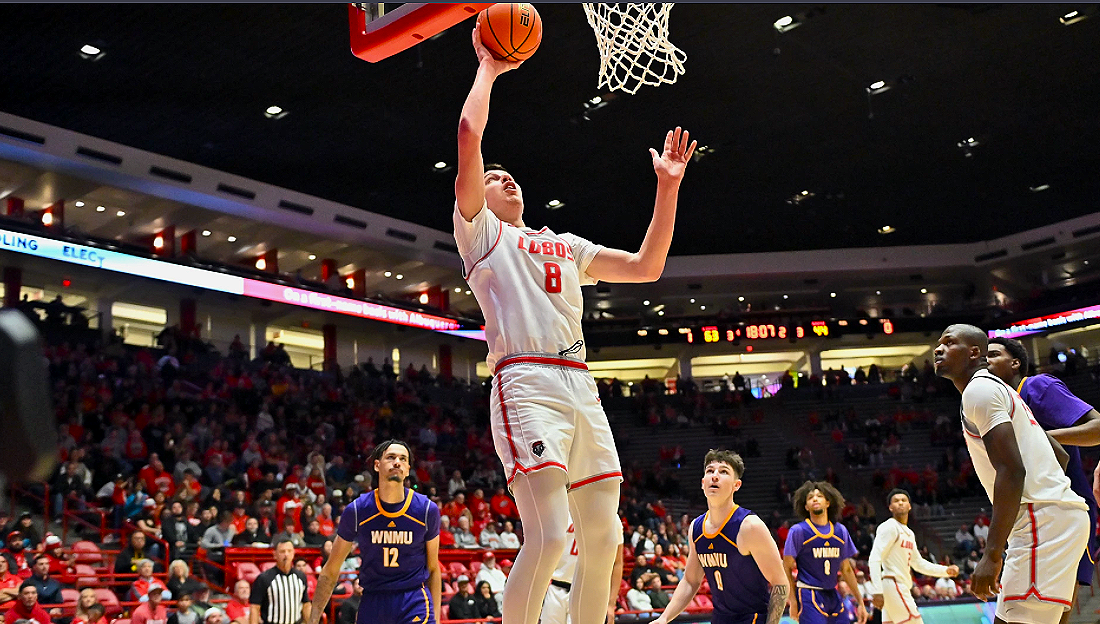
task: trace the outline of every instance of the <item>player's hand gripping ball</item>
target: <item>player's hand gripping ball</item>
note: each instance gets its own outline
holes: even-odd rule
[[[482,42],[495,59],[507,61],[523,61],[533,55],[540,45],[542,37],[542,20],[532,3],[500,3],[487,8],[478,15],[477,20],[480,27]]]

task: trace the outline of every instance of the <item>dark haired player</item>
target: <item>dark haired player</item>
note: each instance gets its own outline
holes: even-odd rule
[[[793,501],[794,513],[803,521],[790,528],[784,548],[783,560],[788,579],[793,589],[789,598],[790,616],[801,624],[848,624],[842,597],[836,587],[841,575],[854,593],[859,624],[865,624],[867,616],[855,574],[852,558],[858,552],[845,526],[837,523],[844,504],[844,497],[828,482],[807,481],[794,492]],[[797,567],[797,583],[793,575]]]
[[[656,196],[650,225],[637,253],[607,248],[575,235],[528,227],[524,220],[524,199],[521,187],[508,171],[483,165],[482,140],[487,127],[491,92],[496,78],[520,64],[495,60],[482,43],[477,27],[472,36],[479,66],[458,123],[458,160],[453,225],[465,277],[483,313],[488,350],[487,365],[494,375],[490,409],[493,440],[523,523],[525,541],[504,592],[502,613],[507,624],[535,624],[563,548],[571,514],[579,553],[570,592],[570,612],[575,622],[606,610],[611,575],[622,530],[617,514],[622,476],[614,439],[587,364],[581,321],[583,306],[581,286],[607,282],[652,282],[661,276],[673,235],[679,188],[696,143],[680,128],[667,132],[662,153],[649,150],[656,179]]]
[[[438,560],[440,515],[437,505],[425,496],[404,487],[412,460],[412,451],[406,443],[398,440],[389,440],[376,447],[371,456],[371,464],[378,474],[377,489],[364,493],[345,508],[341,515],[330,557],[318,578],[309,624],[318,624],[338,579],[341,566],[357,543],[362,561],[358,580],[363,592],[356,619],[357,624],[406,624],[438,622],[441,590],[441,573]]]
[[[705,455],[702,488],[707,498],[708,511],[694,520],[689,527],[689,555],[686,570],[665,610],[652,624],[666,624],[674,619],[688,606],[700,587],[705,576],[709,584],[714,611],[709,621],[715,624],[779,624],[788,598],[789,587],[777,546],[764,522],[752,512],[733,502],[734,493],[741,487],[744,464],[740,456],[728,450],[711,450]]]
[[[1020,396],[1006,383],[988,371],[986,357],[988,338],[980,328],[958,323],[945,328],[934,351],[936,374],[952,381],[962,395],[961,424],[974,469],[993,506],[986,549],[971,576],[971,592],[980,597],[997,595],[996,621],[1030,624],[1050,624],[1059,620],[1071,604],[1078,563],[1088,543],[1088,508],[1083,498],[1073,492],[1063,469],[1069,455],[1041,428]]]
[[[1035,419],[1048,434],[1063,446],[1069,457],[1065,471],[1070,480],[1072,490],[1084,499],[1089,508],[1090,527],[1095,527],[1097,520],[1097,503],[1093,490],[1100,479],[1100,463],[1092,485],[1083,467],[1079,446],[1100,446],[1100,414],[1091,406],[1072,394],[1061,380],[1046,374],[1027,376],[1029,361],[1027,351],[1019,341],[998,337],[990,339],[987,349],[988,371],[1015,389],[1030,409]],[[1074,588],[1074,601],[1080,585],[1091,586],[1096,556],[1100,545],[1094,532],[1090,531],[1089,543],[1077,569],[1077,584]],[[1062,624],[1068,621],[1070,611],[1066,610],[1062,616]]]
[[[959,570],[957,566],[944,566],[927,561],[921,555],[917,546],[914,532],[906,525],[911,507],[910,496],[906,490],[895,488],[888,494],[887,505],[893,517],[880,524],[876,531],[872,551],[869,558],[870,578],[874,606],[882,610],[882,622],[897,624],[922,624],[923,620],[917,608],[911,592],[913,584],[910,568],[926,576],[947,577],[957,577]]]

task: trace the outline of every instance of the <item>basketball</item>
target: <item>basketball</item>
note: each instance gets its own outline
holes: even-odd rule
[[[477,18],[480,25],[482,42],[496,59],[510,61],[523,61],[533,55],[540,45],[542,36],[542,25],[541,18],[532,4],[526,3],[498,3],[482,11]]]

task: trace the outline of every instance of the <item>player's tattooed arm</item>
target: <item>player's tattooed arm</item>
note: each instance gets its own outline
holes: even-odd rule
[[[781,621],[788,599],[790,587],[787,584],[773,586],[771,590],[766,624],[777,624]]]

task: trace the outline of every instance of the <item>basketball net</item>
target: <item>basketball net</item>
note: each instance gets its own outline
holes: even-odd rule
[[[633,95],[643,85],[657,86],[674,83],[685,70],[683,65],[688,55],[670,42],[668,26],[670,10],[675,3],[622,3],[608,4],[584,3],[586,16],[596,35],[601,61],[598,87],[624,91]]]

